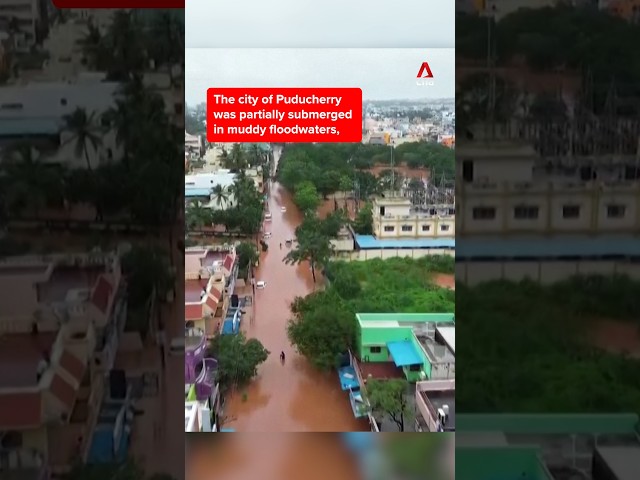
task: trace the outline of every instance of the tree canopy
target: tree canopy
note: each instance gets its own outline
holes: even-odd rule
[[[246,384],[257,375],[257,367],[267,359],[270,352],[264,347],[260,341],[254,338],[248,339],[242,331],[234,335],[217,335],[210,344],[209,351],[218,361],[218,379],[223,388],[229,388]]]
[[[340,144],[306,144],[286,145],[279,162],[278,181],[290,191],[294,193],[294,201],[304,211],[312,204],[311,184],[315,187],[315,194],[325,198],[330,194],[340,191],[350,191],[357,183],[361,197],[365,198],[379,192],[381,186],[375,176],[366,170],[375,166],[392,164],[389,146],[344,143]],[[454,151],[438,143],[424,142],[407,142],[394,148],[394,165],[405,165],[410,168],[424,168],[439,175],[443,174],[449,178],[453,177],[455,164]],[[300,188],[304,192],[299,199],[295,199]],[[297,200],[304,200],[303,204],[299,204]]]
[[[549,286],[544,286],[530,282],[513,283],[503,281],[486,283],[473,288],[458,286],[459,293],[456,308],[458,335],[458,350],[465,352],[465,362],[475,368],[457,370],[460,388],[456,392],[457,409],[466,412],[608,412],[640,411],[640,379],[636,373],[640,368],[640,360],[602,351],[589,345],[585,337],[591,334],[589,330],[594,320],[611,319],[638,323],[637,311],[640,306],[640,283],[623,277],[584,276]]]
[[[369,403],[373,412],[379,414],[386,416],[394,422],[400,432],[405,432],[406,423],[414,417],[413,408],[410,404],[407,395],[409,388],[409,382],[405,379],[388,379],[384,380],[370,379],[367,383],[366,390]]]
[[[291,305],[292,317],[288,323],[287,332],[292,344],[318,368],[325,369],[336,367],[342,354],[355,345],[356,324],[355,313],[422,313],[427,312],[446,313],[455,311],[455,292],[433,285],[431,278],[435,272],[449,273],[453,272],[454,262],[451,257],[428,256],[417,259],[403,258],[381,259],[359,262],[330,262],[325,269],[330,282],[324,290],[317,291],[306,297],[297,297]]]
[[[626,46],[640,44],[640,26],[603,11],[588,8],[560,5],[555,7],[520,9],[506,16],[492,26],[495,53],[498,63],[504,65],[516,61],[523,62],[535,71],[574,71],[591,79],[593,88],[594,108],[601,110],[604,106],[609,89],[614,81],[619,97],[640,95],[640,87],[636,79],[640,77],[640,64],[634,51]],[[486,61],[488,36],[487,18],[475,15],[459,14],[456,20],[456,55],[463,58]],[[637,106],[625,112],[630,115],[638,115]]]

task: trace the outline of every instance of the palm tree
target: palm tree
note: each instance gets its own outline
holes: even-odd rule
[[[9,147],[4,153],[5,160],[2,165],[2,185],[0,185],[0,195],[6,208],[16,213],[24,209],[28,209],[36,213],[38,209],[48,204],[61,204],[64,194],[63,176],[62,172],[40,162],[35,151],[29,143],[19,143]]]
[[[77,43],[81,48],[84,57],[90,67],[96,70],[103,70],[108,68],[108,63],[107,59],[109,52],[105,43],[105,39],[97,26],[91,21],[87,25],[87,31],[82,38],[77,41]],[[59,9],[59,13],[65,10]]]
[[[80,158],[83,154],[86,161],[88,170],[92,171],[91,162],[89,156],[89,146],[98,154],[98,148],[102,142],[101,136],[99,135],[100,129],[95,120],[96,119],[95,112],[88,114],[84,108],[77,108],[72,114],[64,116],[66,127],[73,135],[68,142],[75,142],[74,151],[76,158]]]
[[[142,27],[134,11],[130,12],[119,10],[114,15],[112,23],[106,36],[106,44],[111,55],[111,59],[108,71],[108,78],[112,80],[125,81],[131,79],[134,74],[142,72],[147,65],[147,50],[145,47]]]
[[[199,202],[194,202],[188,206],[186,210],[185,221],[188,230],[200,231],[203,227],[211,225],[212,215],[211,210],[205,207]]]
[[[229,198],[229,188],[223,186],[218,184],[214,186],[211,193],[214,200],[216,200],[216,204],[220,207],[228,202]]]
[[[173,67],[183,61],[184,53],[184,22],[179,19],[172,11],[164,11],[154,16],[149,33],[151,37],[150,48],[150,55],[153,59],[157,67],[163,65],[168,67],[171,83],[174,84],[173,71]]]

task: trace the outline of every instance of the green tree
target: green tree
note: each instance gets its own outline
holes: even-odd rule
[[[229,199],[229,190],[223,186],[218,184],[213,187],[212,192],[213,197],[216,202],[217,206],[220,207],[226,205]]]
[[[322,221],[315,217],[307,216],[296,230],[297,245],[286,255],[284,261],[288,264],[300,264],[304,262],[309,262],[314,283],[316,282],[316,267],[320,265],[326,265],[332,254],[331,238],[322,231]]]
[[[293,318],[288,322],[287,331],[289,339],[299,352],[307,358],[316,368],[323,369],[337,368],[340,357],[353,346],[355,333],[354,315],[346,309],[338,296],[323,292],[316,292],[304,300],[300,298],[295,299],[292,305]]]
[[[373,235],[373,223],[372,204],[368,201],[364,208],[359,210],[355,220],[352,225],[354,230],[357,234],[364,235]]]
[[[218,361],[218,379],[221,385],[225,388],[244,385],[253,379],[257,374],[257,367],[267,359],[270,352],[255,338],[247,339],[243,332],[240,332],[236,335],[218,335],[211,341],[210,352]]]
[[[236,248],[236,252],[239,258],[238,263],[240,270],[246,270],[257,262],[259,258],[259,253],[254,243],[248,242],[241,242]]]
[[[213,219],[211,209],[203,206],[200,202],[194,202],[187,206],[185,214],[185,221],[188,231],[200,231],[203,227],[212,225]]]
[[[303,182],[297,185],[294,195],[294,201],[300,210],[305,214],[316,211],[321,201],[315,186],[310,182]]]
[[[367,382],[366,391],[366,395],[373,412],[381,413],[389,417],[397,426],[400,432],[404,432],[406,423],[414,416],[408,399],[410,387],[409,383],[404,379],[377,380],[373,379]]]
[[[97,124],[95,112],[88,114],[84,108],[76,108],[71,114],[64,116],[65,127],[72,135],[68,142],[75,142],[74,151],[76,158],[84,157],[88,170],[91,171],[92,167],[89,155],[89,146],[97,156],[99,147],[102,143],[101,130]]]
[[[174,285],[175,275],[171,270],[168,255],[165,251],[158,247],[137,245],[122,257],[123,272],[127,279],[128,297],[128,303],[134,307],[144,306],[154,292],[158,298],[164,298]]]

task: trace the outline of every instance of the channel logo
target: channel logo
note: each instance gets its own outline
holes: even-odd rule
[[[416,79],[416,86],[431,86],[435,85],[433,73],[430,66],[428,62],[423,62],[418,72]]]

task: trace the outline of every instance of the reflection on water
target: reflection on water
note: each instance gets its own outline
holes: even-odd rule
[[[327,480],[423,480],[452,480],[454,476],[454,434],[375,434],[368,432],[359,437],[346,437],[342,434],[224,434],[212,436],[192,435],[188,438],[187,465],[187,480]]]
[[[248,337],[257,337],[271,353],[266,362],[259,367],[259,376],[249,386],[231,394],[227,400],[225,416],[232,421],[226,425],[238,431],[265,432],[285,432],[316,431],[320,432],[369,431],[368,421],[354,418],[347,395],[341,391],[336,373],[321,373],[311,369],[305,359],[296,354],[287,337],[286,327],[290,314],[290,304],[296,296],[305,296],[321,286],[322,280],[318,274],[318,284],[314,285],[308,263],[295,266],[286,265],[283,260],[288,251],[285,240],[295,238],[295,228],[301,223],[302,217],[294,205],[288,192],[277,183],[273,183],[268,201],[269,210],[273,220],[265,222],[264,231],[271,233],[268,252],[262,254],[256,274],[256,281],[266,281],[266,288],[257,290],[254,305],[254,319],[250,322],[244,322],[242,327]],[[283,365],[278,358],[281,351],[286,353],[286,361]],[[283,205],[287,211],[282,212]]]

